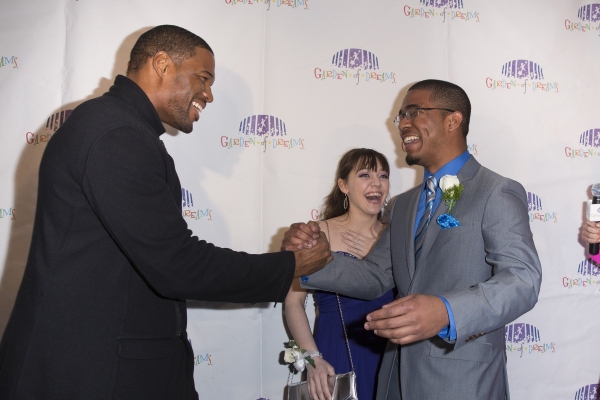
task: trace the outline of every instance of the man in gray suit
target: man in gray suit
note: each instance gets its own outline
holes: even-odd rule
[[[380,371],[377,398],[399,400],[508,399],[504,326],[531,309],[537,301],[541,280],[541,267],[530,230],[526,194],[522,186],[483,167],[468,153],[466,138],[468,132],[471,107],[467,95],[460,87],[445,81],[427,80],[416,83],[409,89],[396,120],[402,139],[407,163],[425,167],[424,183],[397,197],[390,211],[389,225],[364,261],[338,256],[321,271],[302,279],[304,287],[327,290],[365,299],[376,298],[395,285],[398,291],[397,300],[368,315],[365,328],[390,339]],[[437,182],[445,175],[457,176],[464,189],[450,213]],[[284,248],[310,247],[309,234],[317,232],[314,225],[294,224],[284,239]]]

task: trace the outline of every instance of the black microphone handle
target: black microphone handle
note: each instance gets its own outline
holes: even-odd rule
[[[590,243],[589,246],[589,254],[592,255],[597,255],[600,251],[600,243]],[[600,204],[600,196],[593,196],[592,204]]]

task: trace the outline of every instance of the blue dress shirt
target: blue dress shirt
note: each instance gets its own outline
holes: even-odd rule
[[[439,183],[441,177],[448,175],[457,175],[467,161],[471,156],[469,152],[465,151],[464,153],[447,163],[434,174],[425,169],[423,180],[422,189],[417,208],[417,212],[414,229],[414,234],[416,235],[417,228],[425,210],[426,204],[426,182],[429,176],[434,175]],[[449,325],[440,331],[438,336],[449,341],[455,341],[457,336],[454,318],[450,305],[446,299],[441,296],[437,296],[444,302],[448,313],[449,321]],[[432,213],[434,214],[441,201],[442,192],[438,185],[436,192],[436,196],[434,201]]]

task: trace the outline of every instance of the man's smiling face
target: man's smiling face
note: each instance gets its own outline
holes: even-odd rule
[[[402,145],[403,149],[406,153],[406,160],[407,164],[412,165],[416,164],[424,167],[433,173],[443,165],[438,165],[440,160],[444,159],[443,154],[446,148],[448,138],[445,131],[444,122],[448,112],[441,110],[423,110],[416,112],[418,108],[434,108],[438,107],[435,103],[430,100],[431,92],[426,90],[411,90],[406,95],[403,101],[400,113],[402,117],[408,109],[414,111],[412,120],[404,116],[399,124],[399,129],[402,140]]]
[[[172,126],[185,133],[190,133],[193,128],[193,123],[199,119],[201,111],[206,107],[206,104],[213,101],[211,86],[215,79],[215,62],[213,54],[208,50],[201,48],[196,48],[196,56],[185,59],[177,69],[175,75],[170,83],[169,87],[164,89],[169,91],[166,113],[167,120],[164,122]]]

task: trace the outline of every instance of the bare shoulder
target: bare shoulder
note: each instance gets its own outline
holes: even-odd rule
[[[319,225],[322,232],[325,232],[326,235],[329,241],[330,241],[338,235],[340,229],[339,224],[335,219],[327,219],[329,220],[325,220],[319,221]]]
[[[325,220],[322,220],[318,221],[318,224],[321,232],[324,232],[328,240],[330,240],[329,235],[328,229],[328,225],[326,221]]]
[[[334,218],[323,221],[320,221],[320,226],[322,231],[325,232],[330,243],[332,249],[336,250],[340,248],[341,244],[341,239],[340,234],[343,230],[343,226],[341,225],[340,221]]]

